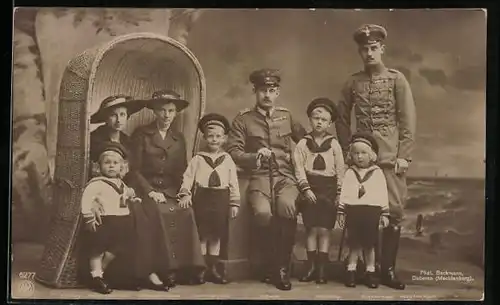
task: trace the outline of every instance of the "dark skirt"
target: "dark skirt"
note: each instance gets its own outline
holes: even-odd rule
[[[133,240],[130,239],[133,234],[133,218],[129,215],[118,216],[112,215],[102,216],[101,217],[102,224],[98,225],[95,232],[86,231],[87,236],[86,241],[86,247],[88,250],[89,255],[93,256],[109,252],[116,256],[126,252],[133,246]]]
[[[348,240],[348,245],[351,247],[360,247],[367,249],[374,247],[376,245],[378,237],[378,229],[380,221],[381,211],[381,207],[377,206],[348,206],[346,208],[346,224]]]
[[[308,175],[307,178],[312,191],[315,195],[317,199],[316,204],[312,204],[304,198],[300,198],[300,211],[302,214],[303,221],[306,228],[321,227],[319,228],[333,229],[336,221],[336,214],[335,199],[337,195],[337,177],[328,177],[316,175]]]
[[[110,264],[105,273],[105,279],[115,288],[125,288],[131,285],[138,280],[146,279],[151,273],[155,273],[161,277],[166,277],[171,270],[176,268],[175,264],[170,258],[172,254],[170,249],[165,241],[165,234],[162,228],[162,224],[158,207],[152,202],[144,201],[141,203],[130,203],[129,206],[133,222],[133,233],[128,237],[131,242],[131,245],[127,252],[119,256]]]
[[[193,200],[193,207],[199,234],[201,239],[204,239],[208,237],[217,238],[222,238],[226,233],[228,228],[229,206],[229,198],[230,194],[228,188],[222,189],[218,189],[201,187],[197,187],[195,193]]]
[[[152,207],[156,207],[157,213],[153,216],[160,221],[162,233],[162,243],[166,244],[169,250],[169,257],[163,259],[168,259],[171,269],[180,269],[188,267],[205,267],[205,262],[202,254],[199,236],[195,220],[194,213],[192,208],[182,209],[174,198],[167,197],[167,202],[162,204],[157,204],[150,199],[143,200],[143,204],[147,204]]]

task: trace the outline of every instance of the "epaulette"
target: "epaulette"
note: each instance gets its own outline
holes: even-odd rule
[[[358,71],[350,75],[352,76],[356,76],[360,75],[364,73],[364,71]]]
[[[389,68],[388,71],[393,73],[397,73],[397,74],[401,73],[401,72],[395,69],[391,68]]]
[[[251,111],[251,108],[246,108],[242,110],[237,114],[239,115],[243,115]]]
[[[277,109],[275,110],[290,112],[290,110],[284,107],[278,106],[274,108]]]

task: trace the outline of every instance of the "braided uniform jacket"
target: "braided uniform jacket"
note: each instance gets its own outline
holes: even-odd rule
[[[379,165],[393,166],[398,157],[410,161],[414,147],[416,126],[416,109],[411,89],[404,75],[396,70],[383,67],[379,72],[370,74],[365,71],[361,71],[352,75],[343,86],[341,99],[338,105],[339,117],[336,123],[336,128],[340,144],[346,155],[351,137],[351,115],[354,107],[356,127],[357,132],[369,132],[374,136],[379,146]]]

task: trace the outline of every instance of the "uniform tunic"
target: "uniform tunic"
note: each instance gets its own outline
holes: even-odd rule
[[[240,206],[240,194],[236,166],[228,153],[224,152],[217,153],[200,152],[192,158],[183,176],[183,181],[181,187],[180,194],[190,195],[194,189],[193,206],[199,233],[201,238],[209,236],[219,238],[221,238],[227,234],[229,213],[229,206]],[[210,177],[215,174],[218,177],[217,186],[211,185]]]
[[[376,140],[379,147],[378,162],[383,171],[387,181],[391,214],[391,221],[398,223],[403,219],[403,209],[407,191],[405,174],[396,175],[394,171],[395,161],[399,158],[410,161],[414,146],[416,127],[416,111],[411,89],[404,75],[399,71],[381,66],[374,72],[363,71],[353,74],[347,81],[342,90],[342,96],[338,105],[339,117],[336,123],[337,134],[345,155],[347,154],[349,143],[351,139],[351,114],[354,107],[356,122],[356,128],[358,132],[370,132]]]
[[[301,198],[299,211],[300,210],[303,217],[304,225],[309,228],[314,227],[333,228],[336,220],[336,213],[335,200],[340,189],[340,185],[344,172],[344,161],[341,148],[337,140],[331,134],[325,137],[321,145],[317,144],[312,135],[306,135],[303,139],[298,142],[294,152],[294,158],[295,172],[299,185],[299,189],[303,192],[311,188],[317,199],[316,204],[309,203],[305,198]],[[319,158],[324,161],[324,168],[315,168],[315,161]]]
[[[148,216],[160,224],[163,238],[171,255],[162,259],[167,260],[171,269],[177,269],[183,267],[205,266],[201,251],[197,229],[192,208],[183,209],[178,206],[176,196],[181,185],[183,173],[187,166],[186,146],[184,136],[180,133],[170,129],[163,139],[155,122],[148,125],[137,128],[132,136],[132,159],[130,165],[133,178],[137,186],[137,191],[143,200],[143,205],[147,210]],[[157,204],[147,195],[152,191],[162,192],[168,202],[161,204]]]
[[[258,150],[265,147],[270,149],[275,153],[277,163],[272,168],[274,179],[273,187],[276,198],[277,215],[286,217],[285,206],[290,205],[295,205],[295,201],[298,195],[297,183],[294,173],[294,167],[292,163],[292,142],[298,142],[306,133],[305,129],[293,119],[290,111],[281,107],[275,107],[270,113],[270,117],[261,109],[256,107],[252,109],[246,109],[240,112],[233,121],[229,134],[227,151],[236,163],[250,179],[248,189],[248,199],[259,221],[266,222],[271,214],[269,172],[268,162],[259,162],[257,155]]]
[[[378,227],[381,215],[389,216],[389,202],[385,177],[380,167],[374,165],[365,169],[360,169],[355,166],[351,166],[346,172],[343,180],[338,210],[346,214],[346,224],[348,239],[350,246],[361,246],[365,248],[369,248],[375,245],[378,235]]]

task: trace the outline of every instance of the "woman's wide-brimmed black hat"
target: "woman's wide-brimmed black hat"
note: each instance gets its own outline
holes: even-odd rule
[[[98,111],[91,116],[91,124],[102,123],[107,120],[110,110],[119,107],[125,107],[127,110],[129,116],[139,111],[144,108],[144,104],[142,101],[133,99],[133,97],[126,95],[119,94],[107,97],[101,103]]]
[[[179,94],[172,90],[161,90],[159,91],[155,91],[152,95],[151,99],[144,100],[145,106],[150,109],[155,109],[159,105],[165,104],[172,103],[176,106],[178,112],[186,108],[189,104],[189,102],[181,98]]]

